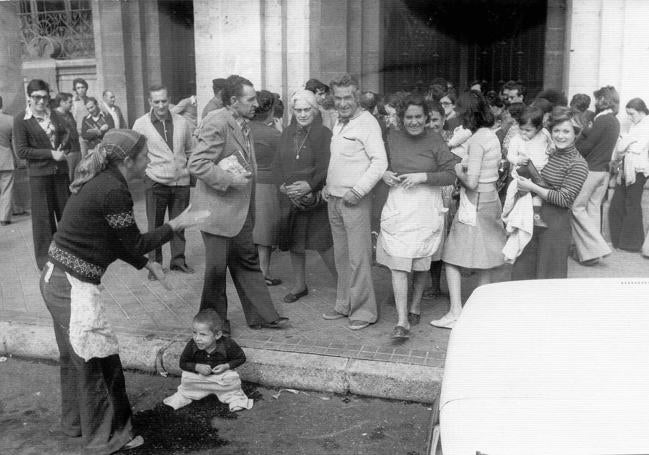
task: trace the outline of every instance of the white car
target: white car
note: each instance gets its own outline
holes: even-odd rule
[[[429,445],[430,454],[440,453],[439,438],[443,455],[568,454],[649,454],[649,278],[631,279],[573,279],[506,282],[480,287],[471,295],[450,337],[439,404],[439,425],[434,427]]]

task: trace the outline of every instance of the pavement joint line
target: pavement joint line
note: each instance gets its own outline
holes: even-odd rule
[[[104,291],[110,296],[119,308],[124,315],[127,320],[131,319],[129,315],[122,306],[117,298],[116,298],[108,287],[104,287]]]

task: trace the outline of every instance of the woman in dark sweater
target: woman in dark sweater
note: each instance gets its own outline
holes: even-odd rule
[[[47,260],[48,249],[61,218],[69,193],[68,166],[65,155],[70,151],[71,143],[68,139],[70,135],[63,120],[54,110],[50,110],[48,106],[50,96],[48,83],[34,78],[27,84],[29,107],[15,117],[13,132],[16,151],[19,158],[26,160],[31,194],[32,228],[35,258],[38,269],[42,270]]]
[[[197,223],[206,214],[185,212],[152,232],[141,234],[135,222],[132,199],[127,184],[127,178],[142,177],[147,161],[147,151],[144,136],[129,130],[110,130],[101,145],[82,160],[77,169],[77,177],[71,186],[72,195],[69,200],[49,251],[49,260],[44,268],[40,283],[41,293],[54,322],[55,334],[60,355],[62,408],[61,431],[71,437],[82,436],[86,450],[94,454],[109,454],[124,448],[131,448],[142,444],[143,438],[132,435],[131,414],[115,335],[107,322],[101,300],[99,285],[106,268],[118,258],[140,269],[145,267],[164,283],[164,276],[160,264],[148,261],[144,254],[172,239],[173,232],[185,229]]]
[[[608,168],[620,131],[620,124],[616,116],[619,108],[619,95],[613,86],[605,86],[594,92],[596,103],[596,114],[592,127],[585,129],[575,143],[577,149],[585,159],[588,166],[588,176],[572,207],[572,217],[571,221],[572,235],[575,247],[575,258],[583,265],[594,265],[602,258],[610,254],[611,250],[601,233],[601,206],[608,187],[609,175]]]
[[[333,253],[333,242],[326,204],[321,203],[320,193],[325,181],[329,161],[331,133],[329,129],[323,126],[318,114],[318,106],[313,93],[306,90],[300,90],[291,97],[290,104],[295,120],[282,133],[279,150],[273,165],[274,178],[280,192],[280,221],[279,244],[281,250],[290,250],[292,268],[295,279],[292,289],[284,298],[284,302],[291,303],[308,294],[308,290],[305,279],[306,250],[317,250],[331,273],[336,276]]]
[[[549,127],[556,150],[549,158],[541,173],[548,188],[535,185],[531,180],[518,177],[518,190],[531,191],[542,198],[541,216],[548,225],[547,229],[539,230],[535,228],[531,239],[513,265],[512,280],[563,278],[567,278],[567,265],[570,243],[570,210],[586,179],[588,172],[587,164],[575,147],[576,128],[573,119],[574,113],[565,107],[557,107],[552,111]]]

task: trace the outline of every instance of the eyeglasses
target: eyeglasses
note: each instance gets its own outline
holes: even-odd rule
[[[49,100],[49,95],[31,95],[30,97],[36,102]]]
[[[441,102],[440,104],[443,106],[450,106],[454,103],[448,102]]]

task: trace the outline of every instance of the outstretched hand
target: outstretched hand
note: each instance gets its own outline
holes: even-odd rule
[[[175,231],[180,231],[190,227],[196,226],[208,218],[211,214],[209,210],[203,210],[192,212],[190,212],[191,208],[191,204],[189,204],[185,210],[179,215],[173,219],[168,222],[171,228]]]

